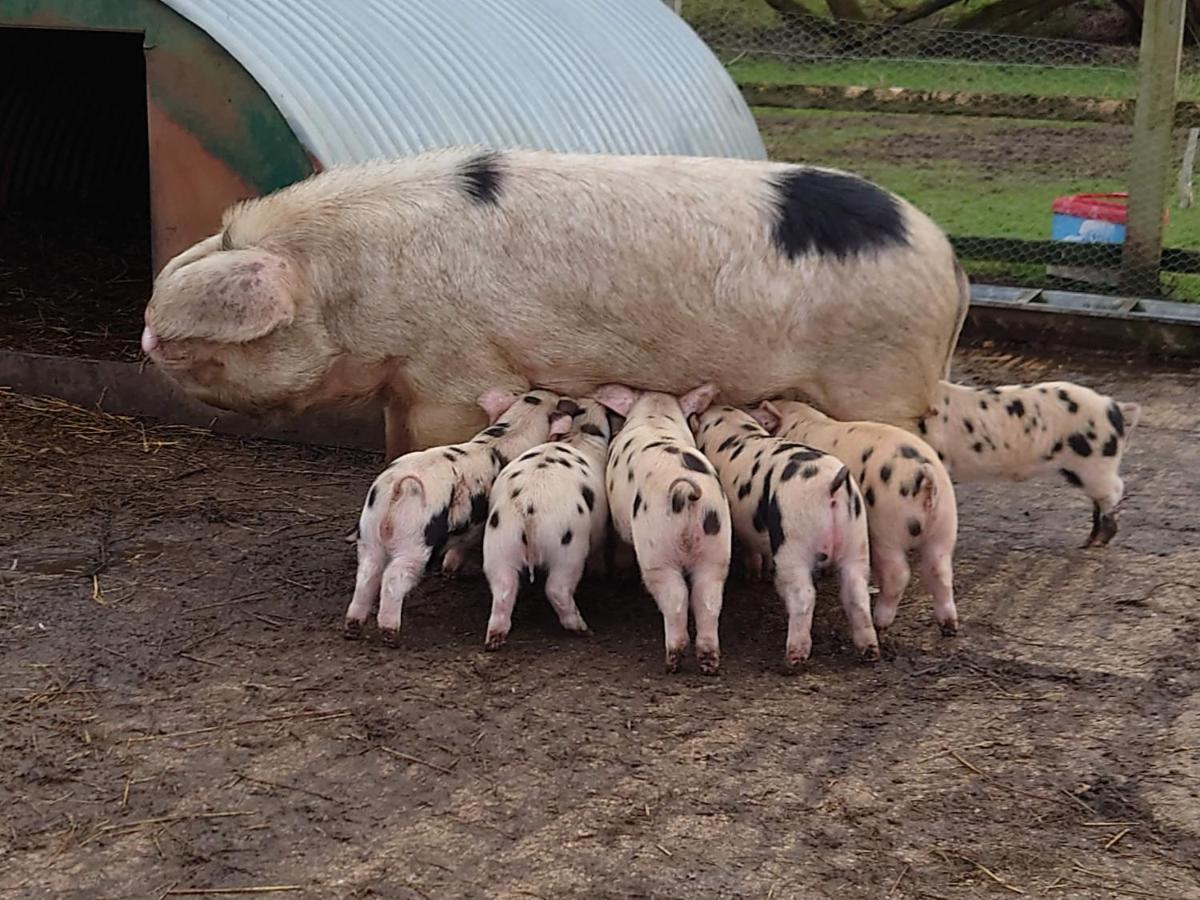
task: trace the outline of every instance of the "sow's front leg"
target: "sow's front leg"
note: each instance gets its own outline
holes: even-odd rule
[[[471,403],[456,404],[418,403],[394,412],[390,406],[385,414],[389,458],[394,459],[393,446],[403,446],[401,453],[468,441],[488,424],[487,417],[479,407]],[[399,424],[394,424],[388,417],[403,416]]]

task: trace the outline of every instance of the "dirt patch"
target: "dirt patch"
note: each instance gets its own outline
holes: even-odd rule
[[[1018,124],[1009,120],[910,115],[845,115],[800,118],[760,112],[757,121],[772,158],[804,162],[820,162],[851,169],[864,163],[957,165],[977,172],[980,178],[1008,175],[1059,180],[1065,177],[1110,179],[1121,175],[1127,167],[1131,130],[1125,126],[1092,125]]]
[[[35,215],[24,212],[0,214],[0,348],[111,360],[138,360],[143,310],[150,295],[152,281],[146,220],[134,217],[111,220],[99,215],[55,214]]]
[[[432,579],[406,604],[403,648],[343,641],[337,627],[353,582],[352,548],[340,541],[381,461],[369,455],[218,438],[200,431],[146,427],[50,403],[0,395],[0,789],[8,800],[0,842],[0,887],[15,896],[158,896],[169,888],[297,886],[294,897],[975,897],[1008,895],[1001,882],[1035,897],[1200,896],[1200,822],[1195,814],[1200,735],[1197,487],[1200,374],[1102,361],[1053,362],[978,351],[959,358],[959,373],[986,382],[1072,377],[1145,406],[1128,460],[1123,531],[1105,552],[1077,550],[1090,525],[1086,500],[1052,483],[963,488],[957,573],[962,636],[942,639],[923,598],[908,596],[878,666],[857,664],[827,584],[820,593],[812,664],[796,678],[778,673],[785,631],[779,605],[768,590],[731,582],[722,623],[725,668],[719,678],[661,675],[661,621],[648,597],[628,584],[585,582],[579,603],[596,637],[570,640],[540,596],[522,596],[506,650],[482,652],[488,593],[480,578]]]

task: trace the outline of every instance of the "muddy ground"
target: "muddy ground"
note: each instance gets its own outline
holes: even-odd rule
[[[369,455],[215,437],[198,430],[159,428],[0,392],[0,797],[0,893],[23,897],[148,897],[216,889],[274,888],[295,897],[982,897],[987,896],[1200,898],[1200,670],[1195,663],[1200,624],[1198,373],[1100,360],[1043,361],[981,350],[959,357],[960,374],[986,382],[1071,377],[1145,405],[1126,468],[1130,490],[1117,540],[1104,552],[1077,549],[1090,527],[1087,501],[1054,483],[962,488],[957,578],[962,635],[943,639],[919,593],[910,591],[878,665],[856,663],[828,584],[820,592],[812,663],[797,677],[780,674],[784,616],[769,590],[731,582],[722,623],[724,668],[719,678],[661,674],[661,621],[650,599],[635,587],[586,581],[579,598],[594,638],[568,639],[539,595],[522,596],[508,647],[494,655],[481,650],[488,603],[482,579],[431,580],[407,604],[402,648],[344,641],[337,630],[353,579],[352,548],[341,541],[380,462]]]

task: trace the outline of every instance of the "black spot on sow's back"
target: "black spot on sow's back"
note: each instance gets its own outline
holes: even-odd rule
[[[811,252],[832,255],[840,260],[852,254],[908,244],[908,236],[898,199],[873,184],[848,174],[797,167],[771,176],[768,180],[776,198],[776,220],[773,227],[773,240],[780,252],[792,260]]]
[[[502,186],[504,174],[500,161],[500,154],[493,152],[486,152],[475,156],[463,162],[459,170],[463,188],[467,195],[476,203],[482,205],[497,205]]]

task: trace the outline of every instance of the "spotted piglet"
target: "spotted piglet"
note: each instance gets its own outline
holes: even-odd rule
[[[932,448],[909,432],[892,426],[865,421],[845,422],[834,420],[807,404],[783,400],[763,402],[754,412],[755,419],[781,438],[801,441],[832,454],[856,471],[858,484],[866,500],[871,566],[881,590],[873,611],[876,629],[890,627],[910,578],[908,553],[919,552],[922,586],[933,598],[935,618],[945,635],[956,633],[958,621],[953,592],[953,556],[957,535],[957,506],[951,479]]]
[[[879,645],[871,619],[868,589],[869,567],[868,534],[863,502],[848,468],[839,460],[807,445],[772,437],[750,414],[730,406],[715,407],[690,420],[701,449],[715,466],[731,506],[734,529],[750,555],[750,570],[760,569],[763,556],[773,561],[776,587],[788,611],[788,628],[785,667],[795,670],[811,653],[811,627],[816,595],[812,572],[824,568],[838,569],[841,599],[856,647],[865,659],[879,659]]]
[[[558,405],[573,416],[552,422],[551,437],[570,431],[563,440],[547,442],[528,451],[503,468],[493,487],[487,528],[483,539],[484,568],[492,593],[492,607],[485,643],[486,649],[497,650],[503,645],[511,627],[511,617],[522,574],[527,572],[531,581],[537,568],[547,571],[545,593],[565,629],[582,634],[588,629],[575,603],[574,593],[586,566],[602,569],[608,514],[604,481],[604,473],[611,429],[605,408],[595,400],[583,400],[578,404],[565,399]]]
[[[730,509],[713,468],[696,449],[686,418],[707,408],[717,390],[707,383],[678,399],[666,394],[638,391],[619,385],[604,385],[594,393],[597,400],[626,419],[625,425],[610,449],[605,480],[614,529],[621,541],[634,547],[643,582],[655,600],[664,618],[666,670],[677,672],[687,648],[689,600],[696,624],[696,654],[701,673],[716,674],[719,668],[718,626],[731,550]]]
[[[468,549],[478,544],[488,509],[488,493],[497,475],[509,459],[548,439],[559,396],[545,391],[531,391],[522,395],[491,389],[478,399],[492,424],[466,443],[412,452],[397,458],[373,483],[360,515],[357,546],[358,563],[354,596],[346,614],[344,632],[350,638],[359,637],[376,595],[380,597],[377,623],[384,640],[394,644],[399,636],[403,598],[419,582],[432,555],[445,548],[444,570],[455,569]]]
[[[1085,387],[1067,382],[1051,382],[1029,386],[1009,386],[981,389],[941,382],[937,403],[918,424],[919,431],[942,458],[953,480],[961,482],[991,479],[1021,480],[1056,472],[1070,485],[1081,488],[1093,502],[1093,528],[1084,546],[1106,545],[1117,532],[1117,509],[1125,492],[1119,469],[1131,432],[1141,417],[1138,403],[1119,402]]]

